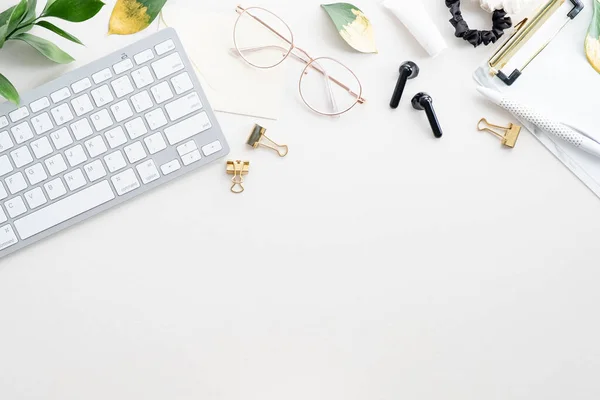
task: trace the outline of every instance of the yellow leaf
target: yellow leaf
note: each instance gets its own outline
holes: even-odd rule
[[[143,30],[149,26],[151,22],[151,17],[147,14],[148,8],[136,0],[118,0],[113,10],[109,24],[109,34],[127,35],[139,32]]]

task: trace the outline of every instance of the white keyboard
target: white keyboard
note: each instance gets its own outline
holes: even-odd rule
[[[229,148],[175,31],[166,29],[130,46],[22,95],[20,107],[7,103],[0,104],[0,258],[53,233],[226,155]]]

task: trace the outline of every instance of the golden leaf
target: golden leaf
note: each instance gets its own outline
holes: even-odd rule
[[[151,22],[151,17],[147,14],[148,8],[136,0],[118,0],[113,10],[109,24],[109,34],[127,35],[139,32],[143,30],[149,26]]]

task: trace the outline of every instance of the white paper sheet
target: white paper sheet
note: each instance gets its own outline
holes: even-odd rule
[[[233,28],[238,15],[233,8],[230,13],[219,13],[202,10],[201,6],[193,7],[167,3],[163,11],[163,21],[159,22],[161,27],[168,26],[176,29],[190,57],[197,69],[197,74],[214,110],[224,112],[270,119],[279,119],[285,76],[285,63],[269,70],[258,69],[248,65],[240,59],[231,55],[230,50],[233,46]]]

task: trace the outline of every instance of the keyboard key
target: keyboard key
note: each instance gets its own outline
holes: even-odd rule
[[[0,128],[4,128],[4,127],[8,126],[8,119],[4,116],[0,116]]]
[[[90,125],[88,120],[85,118],[81,120],[74,123],[70,125],[72,131],[76,139],[77,140],[81,140],[92,135],[93,131]]]
[[[187,72],[178,75],[171,79],[172,84],[175,89],[175,91],[178,95],[186,92],[189,90],[193,89],[193,84]]]
[[[54,103],[58,103],[66,99],[71,96],[71,94],[70,90],[66,87],[55,92],[50,95],[52,100]]]
[[[27,209],[23,200],[20,196],[18,196],[4,203],[5,206],[10,217],[13,218],[17,217],[27,212]]]
[[[14,144],[8,132],[4,131],[5,132],[0,132],[0,151],[4,151],[13,147],[14,147]]]
[[[104,157],[104,160],[107,166],[108,170],[112,173],[117,171],[127,166],[127,162],[125,160],[121,151],[117,151]]]
[[[16,229],[22,239],[26,239],[99,206],[115,198],[114,194],[107,180],[97,184],[30,214],[18,220],[14,223]]]
[[[47,179],[48,177],[41,163],[37,163],[30,167],[25,170],[25,173],[29,181],[30,185],[35,185]]]
[[[77,145],[67,150],[65,153],[68,162],[71,167],[74,167],[83,163],[88,160],[84,150],[81,145]]]
[[[7,221],[8,219],[3,209],[0,206],[0,223],[3,223]],[[0,247],[1,249],[2,245],[0,242]]]
[[[27,146],[24,146],[14,150],[10,153],[11,157],[12,158],[16,168],[20,168],[24,166],[33,162],[33,158]]]
[[[45,160],[45,164],[51,176],[54,176],[58,174],[67,170],[67,166],[63,157],[61,154],[57,154]]]
[[[148,133],[147,129],[141,118],[139,117],[125,124],[125,128],[131,139],[133,140]]]
[[[161,170],[164,175],[167,175],[176,171],[180,169],[182,167],[181,166],[178,160],[176,159],[161,166]]]
[[[123,130],[122,127],[119,126],[115,128],[106,132],[105,135],[108,142],[109,146],[113,149],[122,145],[126,143],[127,139]]]
[[[118,99],[123,97],[133,92],[134,90],[132,83],[128,76],[124,76],[110,83],[112,87]]]
[[[3,155],[1,156],[0,157],[0,176],[3,176],[13,171],[13,167],[7,155]]]
[[[218,152],[222,150],[222,146],[220,142],[220,141],[217,140],[207,145],[202,147],[202,151],[207,157]]]
[[[185,68],[179,54],[177,52],[170,55],[152,63],[151,65],[157,78],[160,80]]]
[[[111,180],[115,188],[118,195],[121,196],[130,192],[140,187],[140,184],[132,168],[125,171],[112,177]]]
[[[92,122],[94,125],[95,129],[99,132],[113,125],[113,121],[109,114],[108,110],[104,109],[99,112],[92,114]]]
[[[177,147],[177,151],[180,156],[183,156],[195,150],[197,150],[197,146],[195,142],[196,141],[191,140]]]
[[[128,58],[114,65],[113,68],[116,74],[118,75],[133,68],[133,62]]]
[[[140,113],[149,109],[152,108],[153,104],[147,91],[144,91],[131,97],[131,100],[136,112]]]
[[[75,94],[79,93],[90,88],[92,86],[91,82],[89,78],[85,78],[81,80],[76,82],[71,85],[71,88]]]
[[[150,154],[155,154],[163,150],[167,147],[161,133],[160,132],[155,134],[154,134],[144,139],[144,143],[145,142],[147,147]]]
[[[97,107],[101,107],[113,101],[114,99],[110,90],[106,84],[100,87],[91,91],[91,93]]]
[[[11,194],[15,194],[27,188],[27,184],[23,175],[21,172],[17,172],[17,173],[8,177],[5,182]]]
[[[24,122],[20,124],[13,127],[11,131],[15,140],[18,145],[25,142],[33,137],[33,133],[28,122]]]
[[[179,99],[167,104],[165,108],[172,122],[193,113],[202,109],[203,106],[197,93],[193,92]]]
[[[111,110],[117,122],[121,122],[133,116],[133,112],[127,100],[124,100],[110,107]]]
[[[17,243],[18,241],[11,225],[6,225],[0,228],[0,250],[3,250]]]
[[[69,190],[74,191],[86,185],[86,180],[81,169],[77,169],[69,173],[65,174],[64,178],[69,188]]]
[[[74,117],[68,105],[65,103],[55,108],[51,109],[51,113],[54,119],[55,123],[59,126],[71,121]]]
[[[137,170],[142,180],[143,184],[147,184],[155,180],[159,179],[160,175],[157,169],[153,160],[147,160],[136,167]]]
[[[101,161],[97,160],[87,165],[84,168],[84,169],[90,182],[93,182],[97,180],[106,176],[106,171]]]
[[[67,129],[68,128],[61,128],[50,135],[53,143],[56,149],[60,150],[72,144],[73,140]]]
[[[104,153],[108,150],[104,141],[101,135],[98,135],[93,138],[85,142],[85,147],[86,147],[91,158],[94,158]]]
[[[31,147],[33,151],[36,158],[40,159],[52,153],[53,151],[49,141],[48,137],[43,137],[31,143]]]
[[[158,105],[164,102],[173,98],[173,94],[167,82],[163,82],[158,85],[151,87],[151,91],[155,100]]]
[[[60,178],[57,178],[45,184],[44,187],[50,199],[54,200],[66,194],[67,192],[65,186]]]
[[[154,82],[152,75],[148,67],[144,67],[137,70],[132,73],[133,79],[138,89],[142,88],[151,84]]]
[[[35,101],[30,104],[30,107],[33,113],[36,113],[50,106],[50,102],[48,98],[44,97],[40,99]]]
[[[135,163],[145,158],[147,155],[140,141],[138,141],[124,148],[127,157],[130,163]]]
[[[53,129],[54,127],[48,113],[44,113],[32,119],[31,121],[33,125],[35,132],[39,135],[46,133]]]
[[[110,69],[106,68],[99,72],[92,75],[92,78],[95,83],[95,84],[99,84],[111,78],[112,78],[112,74],[110,71]]]
[[[26,107],[22,107],[14,111],[8,114],[12,122],[15,123],[29,116],[30,115],[28,110]]]
[[[77,116],[81,116],[86,114],[90,112],[94,109],[93,105],[87,93],[83,95],[78,97],[72,100],[71,104]]]
[[[41,188],[39,187],[25,193],[25,198],[30,208],[30,209],[34,209],[42,205],[47,203],[47,200]]]
[[[201,155],[199,151],[195,150],[183,156],[182,157],[183,164],[186,166],[198,161],[201,159]]]
[[[159,108],[150,112],[145,115],[146,120],[151,130],[155,130],[164,126],[168,123],[165,115],[162,109]]]
[[[174,145],[194,136],[211,128],[212,126],[205,111],[169,127],[165,128],[164,132],[170,145]]]
[[[154,58],[154,54],[153,54],[152,50],[148,49],[135,55],[134,58],[135,62],[139,65],[144,63]]]
[[[175,45],[173,41],[170,39],[166,41],[159,44],[155,46],[155,50],[158,55],[160,56],[174,49],[175,49]]]
[[[2,182],[0,182],[0,200],[2,200],[8,197],[8,194]]]

